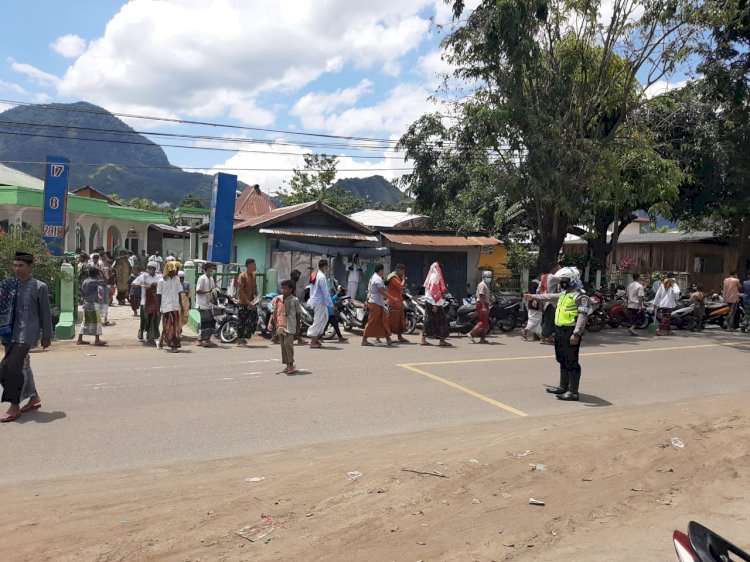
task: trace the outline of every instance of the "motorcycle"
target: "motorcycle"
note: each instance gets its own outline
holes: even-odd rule
[[[451,294],[446,294],[444,297],[448,305],[445,310],[449,320],[449,332],[457,332],[461,334],[466,334],[470,332],[478,322],[478,316],[476,308],[476,304],[467,304],[454,298]]]
[[[696,522],[690,521],[687,534],[677,530],[673,532],[673,542],[679,562],[729,562],[737,559],[750,562],[750,555],[727,541],[712,531]]]
[[[234,343],[238,338],[238,330],[239,326],[238,313],[238,308],[236,302],[232,297],[222,291],[217,294],[218,305],[214,305],[213,309],[216,323],[216,332],[219,338],[222,343]]]
[[[607,320],[606,314],[603,308],[604,300],[603,294],[595,290],[590,296],[590,302],[591,310],[587,318],[586,330],[590,332],[598,332],[603,328]]]
[[[424,320],[424,308],[411,295],[408,290],[404,289],[403,302],[403,307],[406,323],[405,334],[413,334],[417,327],[423,324]]]
[[[490,322],[493,327],[497,327],[503,332],[510,332],[516,328],[525,326],[527,321],[527,312],[523,302],[522,296],[514,295],[501,295],[493,298],[490,308]]]
[[[256,304],[256,308],[258,319],[257,331],[264,337],[270,337],[270,330],[271,332],[270,324],[273,313],[271,302],[279,293],[272,292],[261,296]]]
[[[340,321],[346,331],[352,332],[355,328],[363,330],[368,321],[368,313],[367,308],[364,303],[355,300],[348,296],[344,296],[339,300],[340,312]]]

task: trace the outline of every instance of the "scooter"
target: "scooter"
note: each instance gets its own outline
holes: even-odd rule
[[[707,528],[694,521],[690,521],[687,534],[677,530],[673,532],[673,542],[679,562],[729,562],[733,560],[742,560],[746,562],[750,562],[750,554],[738,548]]]
[[[348,296],[344,296],[339,300],[340,312],[340,320],[345,330],[350,332],[354,329],[364,329],[368,319],[368,313],[367,308],[364,303],[355,300]]]
[[[219,338],[222,343],[234,343],[238,338],[238,332],[239,322],[236,301],[231,297],[222,291],[218,293],[217,299],[220,305],[214,307],[214,313],[216,324],[216,332]]]
[[[270,324],[273,313],[271,302],[279,293],[267,293],[261,297],[256,305],[256,309],[258,317],[258,326],[257,328],[260,334],[264,337],[270,337]]]
[[[492,326],[498,328],[503,332],[510,332],[516,328],[526,325],[528,314],[524,305],[522,296],[512,295],[502,295],[493,298],[490,308],[490,321]]]
[[[463,334],[469,333],[477,323],[478,319],[476,304],[466,304],[456,299],[449,294],[445,294],[444,298],[448,304],[446,308],[446,313],[449,319],[449,332],[457,332]]]
[[[403,307],[406,323],[406,328],[405,333],[409,334],[413,334],[417,327],[424,322],[424,317],[423,308],[421,313],[420,311],[420,305],[410,294],[407,289],[404,289],[403,298]]]

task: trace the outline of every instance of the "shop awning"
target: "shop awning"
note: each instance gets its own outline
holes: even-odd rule
[[[382,235],[388,242],[405,246],[430,246],[439,247],[443,246],[458,247],[472,247],[491,246],[501,244],[501,241],[493,237],[485,236],[459,236],[441,233],[405,233],[383,232]]]
[[[378,236],[356,232],[340,230],[335,228],[285,225],[287,226],[259,228],[258,232],[269,236],[278,237],[283,237],[306,238],[319,240],[326,239],[334,239],[373,242],[379,242]]]

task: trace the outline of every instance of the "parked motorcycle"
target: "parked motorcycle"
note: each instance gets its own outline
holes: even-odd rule
[[[413,298],[406,288],[404,289],[403,300],[403,307],[406,324],[405,334],[413,334],[417,327],[423,324],[424,320],[424,310],[417,301],[417,300]]]
[[[493,327],[497,327],[503,332],[510,332],[518,327],[522,327],[526,325],[528,314],[524,305],[522,296],[516,295],[500,295],[493,297],[490,308],[490,322]]]
[[[696,522],[690,521],[687,534],[677,530],[673,532],[673,542],[679,562],[729,562],[733,560],[742,560],[746,562],[750,562],[750,555],[727,541],[712,531]]]
[[[219,338],[222,343],[234,343],[238,338],[238,328],[239,324],[238,317],[238,308],[235,300],[224,291],[220,291],[217,296],[218,305],[214,305],[213,310],[216,323],[216,332]]]
[[[272,292],[261,296],[256,304],[256,309],[258,317],[258,322],[257,331],[264,337],[271,337],[271,331],[270,324],[273,313],[271,301],[279,294],[274,292]]]
[[[443,296],[447,303],[445,310],[449,320],[449,332],[457,332],[461,334],[466,334],[470,332],[478,322],[478,316],[476,308],[476,304],[467,304],[455,298],[450,293]]]
[[[367,323],[368,317],[367,308],[364,303],[353,299],[349,296],[343,296],[340,300],[340,322],[345,330],[351,332],[355,328],[363,330]]]

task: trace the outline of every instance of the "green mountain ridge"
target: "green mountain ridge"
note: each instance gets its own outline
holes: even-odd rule
[[[187,172],[171,164],[162,148],[101,107],[85,102],[61,104],[18,106],[0,113],[0,161],[5,161],[12,167],[39,178],[44,176],[44,161],[48,155],[64,156],[71,160],[69,184],[71,189],[88,185],[106,194],[116,194],[126,200],[138,197],[176,205],[186,194],[193,193],[203,200],[210,202],[213,176],[199,173]],[[368,178],[341,179],[337,183],[356,197],[374,204],[397,204],[402,198],[401,192],[381,175]],[[248,185],[239,181],[238,189],[245,189]],[[30,164],[9,162],[36,162]]]

